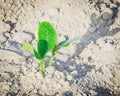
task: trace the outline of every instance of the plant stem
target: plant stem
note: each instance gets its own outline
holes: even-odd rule
[[[48,67],[49,65],[49,68],[52,64],[52,62],[55,56],[51,56],[49,63]]]
[[[44,75],[45,72],[45,68],[44,63],[44,59],[42,59],[41,61],[40,59],[40,64],[41,70]]]

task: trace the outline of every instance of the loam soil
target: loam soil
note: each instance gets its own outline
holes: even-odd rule
[[[0,0],[0,96],[120,96],[120,0]],[[76,41],[67,48],[61,49],[56,56],[53,63],[53,67],[47,67],[48,62],[50,58],[50,52],[47,56],[46,61],[46,71],[44,77],[40,70],[40,66],[38,61],[28,52],[22,50],[22,43],[29,42],[36,47],[37,41],[37,32],[38,22],[49,21],[54,26],[57,31],[58,37],[58,42],[66,39],[70,39],[76,36],[80,36],[82,40]]]

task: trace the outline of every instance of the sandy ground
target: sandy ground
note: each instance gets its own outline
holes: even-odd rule
[[[0,96],[120,96],[120,1],[118,0],[0,0]],[[48,62],[50,57],[50,54],[47,55],[46,61],[46,76],[42,76],[40,69],[39,62],[33,58],[33,55],[28,52],[22,50],[22,44],[25,42],[29,42],[35,46],[37,42],[37,32],[38,22],[42,21],[49,21],[56,28],[58,36],[58,42],[59,42],[68,38],[72,38],[76,36],[80,36],[81,40],[74,42],[69,48],[61,49],[57,54],[52,67],[47,67]]]

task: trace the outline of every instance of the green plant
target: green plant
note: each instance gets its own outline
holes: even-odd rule
[[[29,51],[33,54],[35,58],[39,60],[41,68],[42,73],[44,74],[45,70],[45,59],[46,55],[50,50],[52,53],[52,55],[49,62],[48,66],[51,66],[52,64],[52,62],[55,56],[59,49],[61,49],[63,47],[67,47],[74,41],[80,39],[79,37],[76,37],[70,40],[65,40],[57,44],[57,35],[56,31],[52,25],[48,22],[44,21],[46,22],[43,22],[39,23],[38,32],[38,38],[37,47],[37,51],[35,50],[33,46],[29,43],[24,43],[23,45],[23,49]]]

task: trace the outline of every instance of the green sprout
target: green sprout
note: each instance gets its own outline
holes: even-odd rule
[[[37,48],[37,52],[35,49],[30,43],[24,43],[22,48],[25,50],[26,50],[32,53],[37,60],[39,60],[42,73],[44,74],[45,72],[45,59],[46,55],[50,50],[52,53],[52,55],[49,62],[48,66],[51,66],[52,64],[52,62],[55,56],[59,49],[61,49],[63,47],[67,47],[74,41],[80,39],[79,37],[76,37],[70,40],[65,40],[57,44],[57,35],[56,31],[52,25],[48,22],[44,21],[44,22],[39,23],[38,32],[38,37]]]

